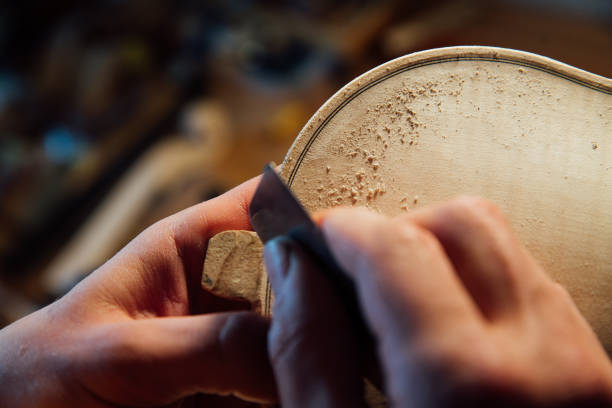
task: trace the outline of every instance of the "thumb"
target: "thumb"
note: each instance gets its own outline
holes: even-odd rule
[[[268,321],[250,312],[240,312],[137,320],[110,325],[98,331],[96,340],[83,343],[96,344],[95,358],[88,360],[89,370],[79,370],[88,374],[79,379],[84,386],[96,396],[108,402],[123,405],[136,405],[141,406],[167,404],[194,393],[232,394],[248,400],[267,402],[276,400],[274,379],[267,355],[267,341]]]
[[[269,334],[270,359],[274,368],[279,389],[279,396],[284,407],[364,407],[361,371],[358,344],[353,336],[348,315],[325,275],[303,249],[292,240],[282,237],[268,242],[264,250],[265,262],[275,296],[274,311]]]

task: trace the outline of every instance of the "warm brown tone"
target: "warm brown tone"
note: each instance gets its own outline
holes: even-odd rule
[[[218,234],[209,240],[201,286],[208,290],[226,298],[249,301],[254,311],[264,315],[263,306],[268,285],[263,263],[262,254],[263,245],[255,233],[251,231],[226,231]]]
[[[612,206],[612,146],[609,141],[612,124],[612,81],[537,55],[511,50],[487,47],[455,47],[415,53],[389,62],[357,78],[334,95],[313,117],[299,135],[283,163],[281,174],[310,211],[338,205],[362,205],[390,215],[464,194],[481,195],[495,202],[507,215],[516,233],[553,278],[566,287],[608,351],[612,352],[612,303],[608,300],[612,289],[612,253],[609,249],[612,221],[609,210]]]

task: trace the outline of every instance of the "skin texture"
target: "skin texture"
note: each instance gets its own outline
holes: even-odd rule
[[[265,245],[265,260],[276,297],[272,323],[242,310],[243,306],[213,297],[199,287],[206,245],[211,236],[226,229],[249,229],[247,208],[258,179],[254,179],[219,197],[186,210],[154,224],[61,299],[0,331],[0,407],[241,407],[247,402],[217,396],[231,394],[253,401],[275,401],[279,395],[284,407],[363,407],[361,378],[365,373],[375,380],[370,362],[377,361],[393,407],[500,406],[612,406],[612,367],[597,339],[564,290],[550,280],[513,235],[501,212],[483,199],[464,198],[393,219],[359,209],[334,209],[317,216],[335,257],[356,286],[363,314],[376,342],[375,350],[362,350],[339,298],[308,254],[291,241],[282,237]]]
[[[224,229],[250,229],[247,208],[258,181],[254,179],[221,196],[190,208],[154,224],[61,299],[0,331],[0,407],[150,407],[244,406],[248,405],[234,398],[194,395],[200,393],[237,395],[250,400],[269,401],[276,399],[274,380],[267,356],[267,340],[268,322],[249,312],[234,311],[245,306],[215,298],[200,288],[200,278],[208,239]]]
[[[535,407],[612,406],[612,365],[596,337],[563,288],[551,280],[515,237],[500,210],[493,204],[481,198],[464,197],[392,219],[361,209],[332,209],[316,217],[338,262],[355,284],[363,315],[376,341],[375,355],[380,363],[386,392],[393,407],[531,406]],[[326,279],[306,253],[288,238],[279,238],[266,244],[264,255],[276,299],[269,340],[269,349],[283,407],[362,407],[360,375],[369,374],[360,358],[369,350],[359,350],[342,307]]]

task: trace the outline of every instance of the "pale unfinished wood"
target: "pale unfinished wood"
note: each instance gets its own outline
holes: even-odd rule
[[[463,194],[482,195],[498,204],[507,215],[516,233],[552,277],[566,287],[608,351],[612,352],[612,117],[612,80],[531,53],[491,47],[453,47],[414,53],[383,64],[352,81],[328,100],[304,127],[286,156],[280,173],[310,212],[338,205],[362,205],[391,216]],[[263,312],[269,314],[270,304],[264,301]]]
[[[541,56],[513,50],[487,47],[454,47],[416,53],[389,62],[357,78],[334,95],[311,119],[300,134],[286,157],[281,174],[310,211],[337,205],[363,205],[389,215],[396,215],[413,208],[446,200],[461,194],[481,195],[495,201],[508,216],[517,234],[552,277],[566,287],[608,351],[612,351],[612,117],[612,80],[589,73]]]
[[[262,257],[263,245],[255,232],[249,231],[226,231],[215,235],[209,241],[202,278],[202,287],[207,290],[223,298],[249,301],[255,312],[264,315],[269,314],[263,310],[263,305],[272,303],[267,298],[270,294],[269,286]]]

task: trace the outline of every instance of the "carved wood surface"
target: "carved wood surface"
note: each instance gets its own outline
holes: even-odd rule
[[[612,81],[544,57],[519,51],[489,47],[452,47],[414,53],[386,63],[360,76],[333,95],[306,124],[289,151],[282,166],[281,174],[309,211],[340,205],[362,205],[389,215],[394,215],[463,194],[481,195],[497,203],[508,216],[515,232],[554,279],[566,287],[608,351],[612,352],[612,159]],[[257,291],[262,313],[269,315],[271,302],[269,285],[265,282],[266,290]]]

